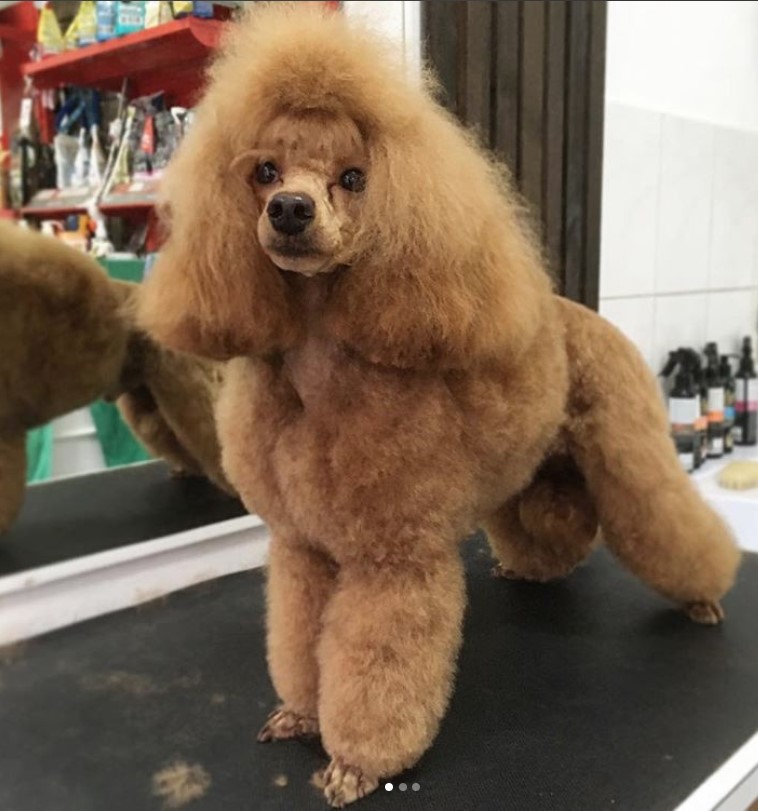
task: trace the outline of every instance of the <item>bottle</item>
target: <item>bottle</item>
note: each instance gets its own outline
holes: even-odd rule
[[[723,380],[720,371],[720,363],[717,344],[710,341],[705,347],[704,354],[707,360],[707,364],[704,374],[707,391],[706,402],[708,445],[708,458],[721,458],[724,454],[724,421],[725,393]]]
[[[205,19],[212,19],[214,15],[213,3],[202,0],[195,0],[193,3],[193,16]]]
[[[700,413],[700,403],[698,394],[694,386],[686,353],[682,350],[669,353],[669,359],[660,375],[666,377],[676,370],[674,381],[668,400],[668,413],[671,432],[680,462],[688,473],[695,469],[697,453],[699,449],[699,438],[696,431],[696,422]]]
[[[97,40],[101,42],[113,39],[116,35],[115,29],[116,21],[116,4],[115,0],[99,0],[96,4],[97,25],[96,36]]]
[[[738,370],[735,377],[736,381],[735,406],[736,411],[735,428],[735,443],[742,445],[756,445],[758,441],[758,383],[752,351],[752,341],[750,337],[744,337]]]
[[[78,146],[74,162],[71,184],[73,188],[86,188],[88,184],[90,150],[87,143],[87,130],[83,127],[79,131]]]
[[[146,0],[119,0],[116,4],[115,17],[115,30],[116,36],[121,36],[141,31],[145,28],[145,7]]]
[[[695,425],[697,439],[695,453],[695,469],[699,468],[707,458],[707,448],[708,444],[707,431],[707,388],[705,384],[701,359],[699,353],[693,349],[681,349],[686,364],[693,381],[693,385],[699,403],[698,414]]]
[[[721,355],[720,372],[724,385],[724,453],[727,454],[733,452],[734,444],[734,439],[733,430],[735,422],[735,400],[736,384],[728,355]]]

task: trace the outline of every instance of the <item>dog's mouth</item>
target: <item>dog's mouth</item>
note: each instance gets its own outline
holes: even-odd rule
[[[274,263],[280,270],[297,272],[309,276],[329,271],[334,266],[331,257],[318,250],[310,240],[288,238],[274,241],[263,248]]]
[[[279,256],[286,258],[316,257],[320,254],[312,248],[314,247],[307,245],[294,244],[272,245],[271,252]]]

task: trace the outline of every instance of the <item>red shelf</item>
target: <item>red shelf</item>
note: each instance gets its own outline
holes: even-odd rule
[[[158,194],[158,178],[149,178],[145,180],[136,180],[114,186],[100,202],[99,210],[110,217],[148,212],[154,207]],[[62,192],[52,188],[37,193],[20,212],[26,217],[38,217],[44,219],[54,219],[72,214],[81,214],[87,210],[86,205],[92,196],[92,189],[68,189]]]
[[[89,190],[67,190],[62,192],[55,190],[44,190],[35,194],[28,204],[21,209],[21,215],[27,216],[52,219],[86,211],[86,203],[93,193]]]
[[[11,209],[0,208],[0,219],[9,219],[11,220],[16,219],[16,214],[15,210]]]
[[[150,178],[142,181],[134,181],[116,186],[100,201],[99,210],[104,214],[110,216],[126,216],[148,212],[153,209],[157,198],[158,178]],[[45,190],[37,193],[21,211],[24,216],[53,219],[86,211],[86,203],[91,199],[92,189],[71,189],[62,191],[52,190]]]
[[[131,213],[145,212],[153,209],[157,198],[158,188],[158,181],[155,177],[141,181],[137,180],[126,184],[121,184],[114,186],[101,202],[99,208],[102,213],[110,216],[119,215],[126,216]]]
[[[202,84],[203,71],[209,55],[218,46],[225,22],[187,17],[125,36],[24,64],[21,72],[33,79],[36,87],[42,89],[71,85],[108,90],[120,90],[124,77],[130,80],[130,96],[144,95],[163,90],[170,94],[196,92]]]
[[[0,23],[0,40],[31,44],[35,41],[36,35],[34,31],[25,29],[9,24]]]

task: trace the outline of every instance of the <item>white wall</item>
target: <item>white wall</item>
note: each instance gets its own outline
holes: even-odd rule
[[[742,0],[703,0],[694,2],[677,0],[612,0],[609,4],[606,90],[608,99],[628,104],[740,129],[758,131],[758,2]]]
[[[373,27],[390,38],[402,43],[406,62],[412,73],[419,73],[421,55],[420,0],[345,0],[344,7],[346,14],[364,19]]]
[[[652,367],[658,372],[668,350],[684,344],[701,349],[707,340],[719,340],[721,351],[735,352],[742,335],[755,334],[758,317],[758,2],[648,2],[623,0],[609,3],[608,61],[601,248],[600,310],[637,344]]]

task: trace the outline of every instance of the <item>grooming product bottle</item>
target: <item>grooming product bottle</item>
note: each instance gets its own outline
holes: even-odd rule
[[[697,439],[697,447],[695,453],[695,468],[699,468],[704,462],[708,456],[707,413],[707,389],[704,378],[701,359],[698,351],[691,349],[679,349],[691,376],[695,393],[698,398],[699,406],[695,427]]]
[[[667,377],[677,370],[668,400],[668,413],[671,432],[680,462],[687,472],[692,472],[696,467],[696,462],[699,458],[700,441],[696,429],[696,422],[700,414],[700,399],[694,386],[686,353],[681,350],[671,353],[661,375]]]
[[[115,37],[116,13],[116,0],[99,0],[96,4],[96,11],[97,29],[96,34],[97,40],[101,42],[109,40]]]
[[[734,431],[736,444],[745,445],[756,445],[758,441],[758,383],[752,351],[752,341],[750,337],[744,337],[738,370],[735,379],[736,385],[735,404],[736,414]]]
[[[733,431],[735,420],[736,383],[728,356],[722,354],[720,364],[720,372],[724,387],[724,453],[730,453],[733,451],[734,443]]]
[[[707,388],[708,454],[708,458],[721,458],[724,454],[724,425],[725,391],[724,384],[720,370],[720,360],[716,343],[711,342],[706,345],[704,352],[707,362],[705,373],[705,379]]]

